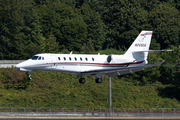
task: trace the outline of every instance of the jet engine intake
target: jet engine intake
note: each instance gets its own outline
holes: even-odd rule
[[[107,58],[107,62],[110,63],[112,59],[112,55],[109,55]]]

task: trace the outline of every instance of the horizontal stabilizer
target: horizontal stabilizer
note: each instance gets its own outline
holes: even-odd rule
[[[174,51],[172,50],[147,50],[143,51],[133,51],[133,53],[142,52],[161,52],[170,51]]]

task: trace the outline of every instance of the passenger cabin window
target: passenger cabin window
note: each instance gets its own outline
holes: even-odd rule
[[[42,57],[42,60],[44,60],[44,57]]]
[[[94,61],[94,58],[92,58],[92,61]]]
[[[80,57],[81,62],[82,60],[82,58]]]
[[[58,60],[60,60],[60,57],[58,57]]]
[[[65,60],[66,60],[65,56],[64,59]]]
[[[86,59],[85,57],[86,61],[88,61],[87,57]]]
[[[77,60],[76,56],[75,58],[74,58],[76,62]]]
[[[71,61],[71,57],[69,57],[70,62]]]

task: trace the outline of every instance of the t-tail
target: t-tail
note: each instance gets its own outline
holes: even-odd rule
[[[142,31],[135,40],[129,48],[124,55],[126,56],[126,57],[131,59],[132,58],[136,60],[137,61],[144,61],[143,64],[147,64],[148,63],[147,60],[149,49],[152,35],[152,31]]]

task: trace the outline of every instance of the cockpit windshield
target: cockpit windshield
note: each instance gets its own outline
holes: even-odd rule
[[[41,57],[43,61],[44,59],[44,57],[38,56],[34,56],[29,59],[36,60],[41,60]]]
[[[29,59],[36,60],[37,60],[39,56],[34,56]]]

